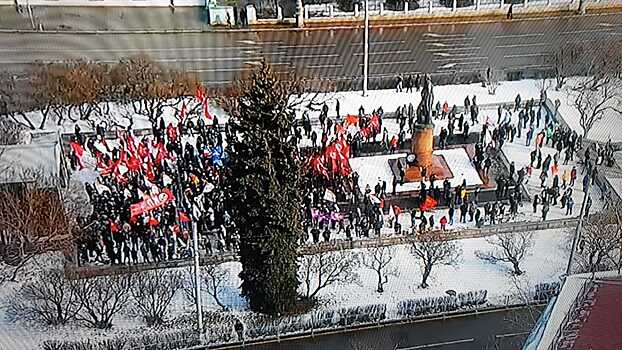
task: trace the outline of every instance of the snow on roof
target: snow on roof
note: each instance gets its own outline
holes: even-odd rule
[[[61,151],[58,142],[40,143],[0,146],[0,184],[6,184],[31,182],[41,178],[47,185],[54,186],[54,179],[62,178],[61,167]]]
[[[564,283],[561,291],[557,298],[549,319],[537,349],[540,350],[548,350],[550,346],[554,341],[557,334],[572,306],[582,290],[584,285],[590,281],[591,273],[583,273],[569,276]],[[605,272],[597,272],[594,277],[597,279],[604,279],[617,278],[620,282],[620,277],[616,271],[607,271]],[[614,327],[619,327],[617,322]],[[622,314],[618,310],[617,314]],[[618,288],[617,293],[621,292]]]

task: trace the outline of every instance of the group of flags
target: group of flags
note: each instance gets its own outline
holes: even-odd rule
[[[206,96],[204,87],[202,85],[198,85],[195,92],[195,97],[200,104],[201,102],[202,109],[202,113],[207,120],[213,120],[213,116],[210,114],[209,109],[209,100]],[[180,114],[183,122],[184,113]],[[182,112],[183,112],[185,105],[185,103],[182,107]]]
[[[349,161],[350,151],[350,146],[344,137],[341,135],[339,139],[332,142],[326,147],[323,154],[316,154],[310,157],[310,165],[313,171],[316,175],[320,175],[329,178],[333,175],[339,174],[345,177],[349,176],[352,172]]]

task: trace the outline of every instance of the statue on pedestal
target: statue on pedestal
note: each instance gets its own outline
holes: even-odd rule
[[[432,124],[432,113],[434,96],[433,95],[433,87],[430,76],[426,74],[423,79],[422,89],[421,94],[421,101],[417,109],[417,124]]]

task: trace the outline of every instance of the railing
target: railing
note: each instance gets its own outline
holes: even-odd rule
[[[414,1],[403,1],[396,5],[394,9],[389,9],[386,4],[379,1],[370,1],[369,6],[369,12],[371,16],[377,16],[388,19],[392,17],[419,16],[424,16],[435,13],[449,13],[458,15],[480,11],[483,13],[492,10],[500,10],[505,12],[510,4],[514,4],[514,8],[519,12],[532,8],[536,11],[540,11],[548,9],[555,10],[569,10],[574,9],[575,4],[578,9],[578,1],[574,0],[416,0]],[[354,4],[354,9],[349,11],[343,11],[333,4],[326,4],[322,6],[312,5],[305,5],[305,20],[311,20],[340,19],[346,19],[350,20],[363,16],[364,8],[359,4]],[[590,4],[600,4],[603,2],[597,1],[591,1]],[[615,1],[608,1],[608,3],[615,3]]]
[[[469,229],[453,230],[443,232],[439,231],[441,237],[447,240],[452,240],[484,237],[494,235],[525,231],[532,231],[574,227],[577,222],[578,218],[568,218],[547,221],[529,222],[515,222],[487,227]],[[79,266],[78,264],[66,263],[65,272],[69,278],[83,278],[99,276],[125,274],[163,268],[176,268],[190,266],[193,259],[178,259],[148,264],[105,266]],[[379,246],[387,246],[405,244],[409,244],[415,241],[415,236],[406,234],[406,235],[353,240],[340,239],[314,244],[307,244],[300,247],[298,252],[302,255],[308,255],[336,251],[355,249],[361,249]],[[236,252],[229,251],[210,255],[201,255],[201,265],[209,265],[235,261],[239,259]]]

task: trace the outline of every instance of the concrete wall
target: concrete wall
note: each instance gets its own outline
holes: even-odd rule
[[[29,4],[33,6],[74,6],[117,7],[168,7],[170,3],[170,0],[27,0],[17,0],[19,4],[24,5]],[[174,0],[175,7],[205,6],[207,0]],[[0,5],[14,5],[13,0],[0,0]]]

